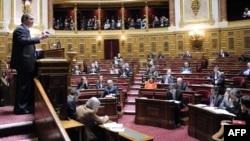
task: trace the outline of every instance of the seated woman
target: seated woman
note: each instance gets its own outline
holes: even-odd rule
[[[81,79],[81,80],[78,84],[76,88],[77,88],[77,90],[89,89],[89,85],[86,77],[83,76]]]
[[[148,81],[145,82],[144,88],[147,89],[157,89],[157,84],[154,80],[153,76],[150,76],[148,80]]]
[[[95,141],[102,140],[98,138],[99,136],[97,131],[98,131],[96,127],[100,124],[103,124],[109,120],[109,117],[107,116],[101,117],[96,114],[100,106],[100,102],[98,98],[94,97],[91,97],[86,103],[85,105],[81,105],[76,108],[76,119],[80,122],[84,124],[84,136],[86,141]]]
[[[100,74],[99,78],[96,83],[96,89],[103,89],[105,86],[106,85],[103,79],[103,76],[101,75]]]

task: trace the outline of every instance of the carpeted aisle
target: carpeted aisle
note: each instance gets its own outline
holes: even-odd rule
[[[188,126],[182,126],[178,128],[173,130],[169,130],[161,128],[150,126],[138,125],[134,123],[134,115],[123,115],[122,118],[119,119],[118,122],[123,124],[125,126],[139,131],[145,133],[154,137],[154,141],[199,141],[199,140],[189,136],[187,132],[187,130]]]

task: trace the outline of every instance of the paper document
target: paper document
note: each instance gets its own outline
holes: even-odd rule
[[[118,132],[123,132],[124,130],[123,124],[119,124],[115,122],[110,122],[112,123],[105,123],[104,126],[106,128],[113,131]]]

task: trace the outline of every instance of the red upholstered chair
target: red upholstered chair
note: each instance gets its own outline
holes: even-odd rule
[[[232,76],[233,83],[233,87],[240,88],[244,88],[246,83],[246,81],[245,77],[241,76],[234,76],[233,78]]]
[[[209,100],[211,93],[209,90],[198,90],[194,92],[197,94],[201,94],[200,103],[204,104],[208,104],[209,102]]]

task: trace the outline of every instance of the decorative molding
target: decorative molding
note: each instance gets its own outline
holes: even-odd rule
[[[214,25],[215,22],[212,15],[212,1],[210,0],[200,0],[199,9],[198,11],[196,10],[197,13],[193,13],[192,6],[193,1],[181,0],[180,7],[180,21],[179,25],[180,27],[184,27],[186,25],[190,24],[194,24],[209,23],[210,25]]]

